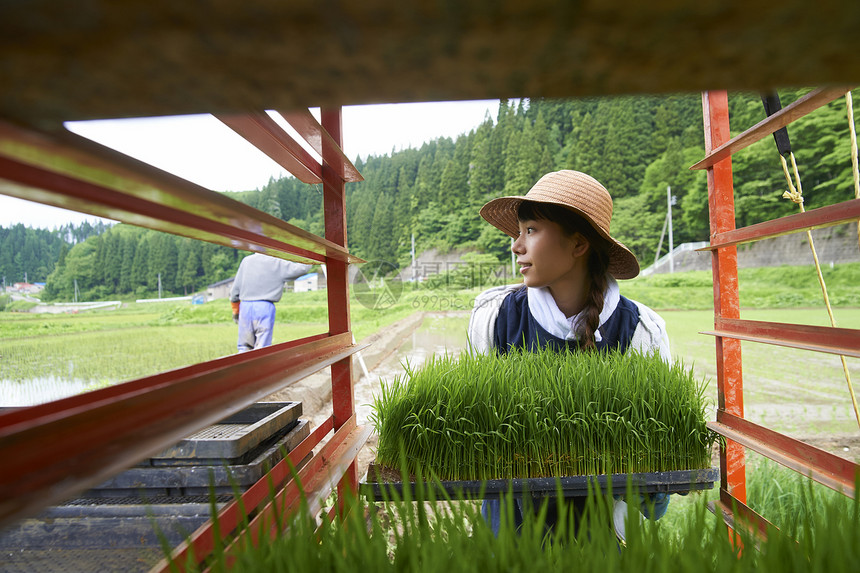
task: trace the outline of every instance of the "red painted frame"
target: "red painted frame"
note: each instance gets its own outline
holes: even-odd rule
[[[724,337],[716,337],[716,358],[719,408],[743,417],[743,394],[741,348],[737,340]],[[730,157],[720,161],[707,169],[711,235],[726,232],[735,229],[734,202],[731,163]],[[735,246],[713,251],[712,260],[715,322],[722,318],[739,318],[739,304],[737,274],[737,252]],[[707,154],[730,140],[727,92],[721,91],[703,93],[705,136],[705,149]],[[721,472],[721,488],[743,503],[746,499],[745,461],[743,447],[729,440],[720,452]]]
[[[68,132],[35,130],[0,121],[0,191],[6,194],[228,246],[261,252],[292,260],[326,263],[329,319],[329,332],[244,354],[230,356],[37,406],[22,408],[0,415],[0,459],[5,460],[0,477],[0,526],[7,525],[46,506],[64,500],[160,450],[295,381],[330,365],[332,376],[332,416],[289,455],[293,466],[335,432],[300,472],[306,491],[324,497],[332,487],[355,488],[357,483],[355,456],[367,437],[367,429],[356,426],[351,355],[362,348],[354,343],[349,316],[348,264],[362,261],[348,253],[345,211],[345,181],[361,181],[361,176],[342,151],[341,108],[322,109],[322,124],[308,112],[291,112],[285,118],[321,157],[317,161],[264,112],[220,118],[300,178],[323,184],[325,237],[319,237],[242,204]],[[242,521],[241,511],[260,510],[264,520],[295,509],[295,503],[265,505],[270,485],[280,488],[275,500],[295,500],[299,493],[285,460],[244,493],[242,504],[231,504],[221,512],[222,540]],[[196,561],[202,562],[216,545],[211,526],[205,526],[191,538]],[[185,557],[188,547],[178,548],[177,563]]]
[[[691,168],[707,169],[711,231],[711,243],[714,290],[714,330],[703,333],[715,336],[718,391],[717,421],[708,425],[727,439],[720,452],[721,476],[720,504],[725,511],[740,510],[739,516],[751,524],[754,531],[763,535],[770,523],[746,506],[746,485],[744,448],[750,448],[810,478],[853,497],[855,480],[860,473],[859,465],[745,420],[743,414],[743,398],[741,340],[745,340],[860,357],[860,330],[740,320],[739,309],[736,245],[813,228],[833,225],[857,219],[860,212],[860,200],[853,199],[842,203],[742,228],[736,230],[731,155],[819,107],[845,94],[851,88],[838,87],[816,90],[734,138],[729,137],[728,95],[723,90],[703,93],[703,108],[706,158]]]

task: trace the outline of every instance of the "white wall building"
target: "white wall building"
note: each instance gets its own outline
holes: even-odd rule
[[[303,292],[320,290],[326,287],[326,279],[318,273],[314,273],[309,273],[295,279],[294,284],[294,292]]]

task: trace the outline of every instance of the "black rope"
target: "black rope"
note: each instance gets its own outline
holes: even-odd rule
[[[784,157],[791,153],[791,146],[786,126],[772,133],[779,153]],[[766,114],[768,117],[781,110],[781,105],[778,94],[775,92],[760,95],[765,109]]]

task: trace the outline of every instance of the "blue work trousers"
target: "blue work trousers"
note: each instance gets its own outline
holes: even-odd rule
[[[275,318],[275,305],[268,301],[242,301],[240,305],[238,328],[238,352],[244,352],[249,350],[261,348],[271,345]]]
[[[638,508],[645,518],[659,519],[666,513],[669,503],[669,495],[665,493],[640,495]],[[504,504],[498,499],[484,499],[482,506],[482,516],[488,523],[496,536],[498,536],[501,524],[502,513],[505,509]],[[522,525],[524,513],[530,510],[536,512],[541,507],[542,498],[533,498],[529,500],[517,499],[513,500],[513,527],[518,530]],[[579,520],[583,515],[586,505],[586,497],[567,497],[566,501],[567,507],[574,512],[574,533],[578,528]],[[550,502],[544,524],[547,533],[551,531],[560,517],[557,510],[557,504]]]

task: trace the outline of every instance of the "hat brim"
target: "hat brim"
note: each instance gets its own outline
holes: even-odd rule
[[[639,275],[640,268],[637,258],[628,248],[621,243],[602,231],[587,214],[571,206],[553,201],[548,201],[522,196],[509,196],[495,199],[488,202],[480,209],[480,214],[485,220],[511,237],[516,239],[519,233],[519,224],[517,218],[517,212],[520,204],[524,201],[552,204],[563,207],[575,213],[585,219],[609,244],[609,261],[608,272],[617,279],[632,279]]]

